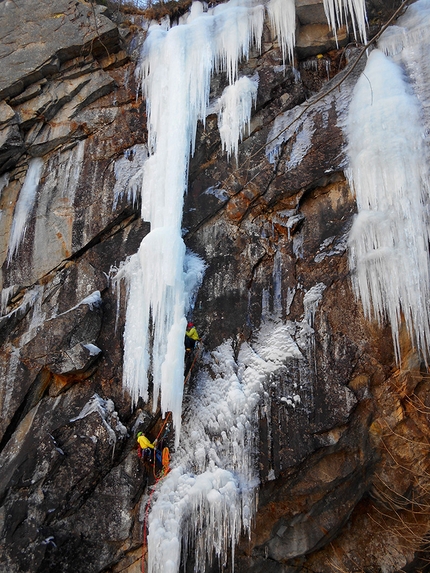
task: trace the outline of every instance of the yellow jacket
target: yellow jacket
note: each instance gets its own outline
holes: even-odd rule
[[[137,438],[137,441],[142,450],[145,449],[149,448],[154,449],[154,446],[146,436],[142,435]]]
[[[190,330],[186,330],[186,336],[196,341],[199,340],[199,336],[195,327],[193,326]]]

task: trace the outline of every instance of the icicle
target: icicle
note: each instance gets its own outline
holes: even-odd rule
[[[27,173],[22,187],[19,196],[15,209],[8,249],[8,256],[7,260],[9,264],[16,253],[25,235],[27,226],[28,219],[32,211],[44,163],[42,158],[35,158],[30,160]]]
[[[423,133],[422,111],[417,100],[412,94],[400,67],[378,50],[374,50],[370,55],[365,71],[357,83],[350,107],[347,130],[349,141],[350,183],[356,194],[358,213],[349,237],[350,259],[355,294],[361,299],[366,316],[375,318],[380,322],[386,318],[390,321],[397,360],[400,360],[399,328],[403,316],[410,336],[427,359],[430,341],[429,310],[430,291],[429,240],[429,229],[426,211],[429,203],[429,184]]]
[[[267,9],[270,21],[271,28],[276,36],[281,47],[283,62],[285,64],[288,56],[289,63],[293,63],[294,57],[296,19],[295,0],[270,0],[267,5]]]
[[[258,83],[258,76],[255,78],[242,77],[233,84],[224,89],[223,93],[220,99],[220,109],[218,117],[218,124],[223,150],[226,150],[228,159],[232,154],[238,159],[238,147],[239,141],[242,141],[245,131],[250,129],[250,120],[252,107],[256,102]]]
[[[348,15],[351,17],[354,35],[357,40],[360,35],[362,43],[367,44],[367,36],[366,32],[367,22],[365,0],[324,0],[324,8],[328,23],[330,27],[334,32],[337,40],[336,30],[346,24],[348,19]]]

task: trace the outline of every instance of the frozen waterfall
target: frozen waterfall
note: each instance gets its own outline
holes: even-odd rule
[[[141,89],[147,100],[149,158],[143,164],[142,205],[142,218],[151,223],[151,231],[143,240],[139,250],[119,272],[117,277],[125,279],[129,290],[125,331],[124,384],[135,403],[140,396],[148,400],[148,373],[152,372],[153,388],[153,405],[155,410],[160,393],[162,413],[171,411],[178,443],[181,420],[181,411],[183,388],[183,340],[190,301],[185,284],[193,291],[185,266],[185,247],[181,233],[183,199],[187,186],[189,156],[193,151],[198,120],[205,121],[209,98],[211,74],[215,71],[225,71],[231,84],[237,79],[238,61],[247,57],[252,46],[260,49],[264,15],[263,5],[249,6],[232,1],[205,13],[201,3],[194,3],[186,23],[167,30],[157,25],[151,27],[143,49],[142,60],[138,73]],[[238,129],[250,120],[241,116],[237,121]],[[255,90],[254,82],[249,82],[249,89]]]
[[[371,52],[365,71],[357,83],[350,108],[348,126],[350,169],[349,177],[357,199],[358,213],[350,235],[350,264],[353,271],[353,285],[357,296],[361,299],[366,315],[380,321],[388,319],[391,325],[397,360],[401,359],[399,333],[403,317],[410,337],[427,361],[430,342],[429,305],[430,295],[429,236],[428,205],[429,201],[428,144],[425,139],[428,116],[422,105],[426,103],[425,86],[430,80],[422,72],[426,69],[430,39],[430,3],[426,0],[418,0],[395,27],[388,29],[381,39],[380,46],[389,56],[378,49]]]
[[[12,260],[25,236],[29,218],[32,212],[36,198],[37,191],[43,168],[44,163],[42,158],[34,158],[29,161],[28,170],[19,195],[15,208],[13,221],[8,248],[8,264]]]
[[[128,290],[126,322],[124,334],[124,385],[135,404],[140,397],[149,398],[149,381],[153,381],[153,408],[161,395],[161,412],[171,411],[176,433],[176,450],[171,463],[172,470],[156,488],[149,517],[148,562],[149,573],[175,573],[179,570],[182,552],[194,546],[196,569],[203,572],[214,555],[224,564],[242,532],[249,532],[255,509],[258,478],[255,467],[255,446],[258,411],[266,380],[290,358],[297,360],[303,358],[286,325],[274,323],[258,342],[256,350],[244,344],[237,358],[228,342],[212,353],[196,384],[196,390],[184,414],[184,430],[180,437],[183,384],[183,341],[186,319],[204,272],[204,262],[185,249],[181,230],[183,200],[187,187],[189,158],[193,154],[198,120],[204,122],[208,110],[211,75],[220,72],[226,73],[229,85],[218,103],[221,140],[228,156],[238,156],[238,143],[249,127],[251,110],[256,98],[259,77],[239,78],[238,62],[249,57],[251,48],[260,50],[265,12],[265,7],[250,0],[233,0],[206,11],[199,2],[194,2],[187,18],[171,29],[156,25],[150,28],[144,44],[138,72],[139,89],[146,98],[148,123],[148,157],[142,159],[142,166],[124,171],[118,165],[118,186],[115,193],[136,198],[136,181],[141,181],[142,217],[152,225],[138,251],[118,270],[117,279],[124,279]],[[271,0],[267,8],[284,57],[292,58],[295,26],[294,2]],[[128,192],[124,189],[122,178],[130,180]],[[350,6],[362,6],[358,0]]]
[[[259,403],[271,377],[290,359],[302,359],[302,354],[290,335],[291,327],[285,324],[268,322],[253,345],[243,344],[236,359],[231,341],[226,342],[214,351],[198,378],[194,394],[184,413],[184,427],[179,448],[175,454],[172,470],[162,481],[155,494],[155,502],[149,517],[148,554],[148,573],[175,573],[180,570],[181,557],[194,552],[195,571],[203,572],[216,555],[221,566],[234,559],[234,549],[241,533],[249,534],[256,507],[256,488],[259,482],[255,457],[258,435]],[[300,401],[300,396],[294,396],[295,401]]]
[[[161,394],[161,412],[171,411],[178,441],[181,422],[181,409],[183,390],[183,335],[190,306],[189,298],[184,285],[190,281],[184,268],[185,250],[181,227],[183,200],[187,187],[189,157],[193,153],[198,120],[204,123],[208,108],[211,77],[213,73],[225,72],[230,83],[219,102],[220,131],[224,149],[237,157],[238,143],[249,126],[251,109],[256,97],[258,78],[238,78],[238,65],[241,60],[248,58],[251,48],[260,49],[266,7],[251,0],[231,0],[206,11],[200,2],[193,2],[189,15],[180,24],[169,29],[164,25],[151,25],[143,47],[141,62],[137,70],[138,83],[147,103],[149,155],[130,177],[129,197],[136,198],[136,182],[141,179],[142,218],[151,223],[151,231],[143,240],[138,252],[118,271],[117,278],[124,279],[128,290],[127,314],[124,335],[124,366],[123,383],[135,404],[140,397],[147,401],[149,381],[153,381],[153,406],[155,410]],[[294,41],[295,15],[293,2],[271,0],[267,7],[272,27],[277,35],[284,58],[287,52],[291,58]],[[356,0],[343,8],[358,13],[361,0]],[[115,194],[124,193],[123,188]]]

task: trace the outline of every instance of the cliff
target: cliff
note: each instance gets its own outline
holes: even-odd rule
[[[284,65],[280,48],[265,22],[262,47],[239,65],[241,74],[260,79],[249,132],[240,143],[238,157],[228,161],[222,149],[215,112],[199,124],[183,214],[184,244],[205,261],[207,267],[194,305],[193,320],[204,337],[204,352],[184,390],[185,412],[199,395],[199,373],[214,367],[217,349],[226,343],[240,371],[240,349],[251,348],[264,359],[257,333],[286,324],[285,341],[292,340],[301,353],[282,361],[267,378],[257,412],[258,507],[248,536],[244,536],[224,567],[240,572],[414,571],[423,566],[429,525],[429,374],[405,327],[400,328],[401,361],[397,362],[389,323],[369,321],[352,290],[346,242],[358,207],[345,174],[348,163],[343,129],[354,86],[365,65],[365,58],[354,64],[361,48],[345,28],[338,32],[337,42],[327,26],[321,2],[297,1],[296,66]],[[1,279],[0,478],[1,572],[140,572],[144,519],[153,479],[135,451],[138,428],[155,438],[160,424],[159,411],[140,400],[136,406],[122,385],[127,290],[112,278],[123,262],[137,251],[150,226],[140,217],[140,196],[131,197],[130,185],[147,156],[146,102],[137,93],[135,70],[148,23],[141,14],[123,16],[119,11],[83,1],[3,0],[0,4],[0,55],[3,71],[0,81],[0,232]],[[395,10],[394,4],[373,2],[368,7],[371,34],[376,33]],[[228,83],[224,73],[212,78],[211,100],[215,101]],[[184,566],[191,571],[196,559],[191,550]],[[166,440],[174,452],[173,430]],[[219,568],[217,559],[207,570]]]

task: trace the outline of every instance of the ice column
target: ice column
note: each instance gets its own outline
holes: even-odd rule
[[[25,235],[27,227],[28,219],[32,211],[36,197],[38,187],[44,163],[42,158],[35,158],[30,160],[26,176],[15,208],[14,215],[9,243],[8,254],[8,263],[12,260],[19,247],[19,246]]]
[[[375,317],[379,322],[387,318],[391,324],[397,360],[400,360],[399,328],[403,315],[409,335],[427,358],[430,339],[429,314],[430,284],[429,279],[429,230],[427,212],[429,201],[429,184],[421,106],[413,94],[401,68],[379,50],[374,50],[370,55],[364,72],[357,83],[350,106],[347,131],[349,139],[350,182],[356,194],[358,213],[352,228],[349,241],[351,266],[355,293],[362,301],[365,313],[369,317]]]
[[[171,411],[178,441],[180,428],[183,385],[183,339],[186,325],[187,297],[184,268],[185,248],[181,235],[183,198],[186,191],[189,159],[194,147],[198,120],[205,120],[209,97],[211,75],[213,71],[226,70],[230,84],[236,80],[238,61],[247,56],[252,45],[260,48],[264,16],[264,6],[247,6],[236,1],[218,6],[205,14],[199,1],[194,3],[186,23],[167,30],[158,25],[151,27],[144,45],[142,61],[139,71],[139,81],[147,103],[149,156],[143,167],[142,204],[142,217],[151,223],[151,231],[143,240],[138,252],[117,275],[126,279],[129,294],[124,339],[124,384],[135,403],[139,397],[148,398],[148,373],[151,372],[154,386],[153,405],[155,409],[160,391],[162,412]]]

